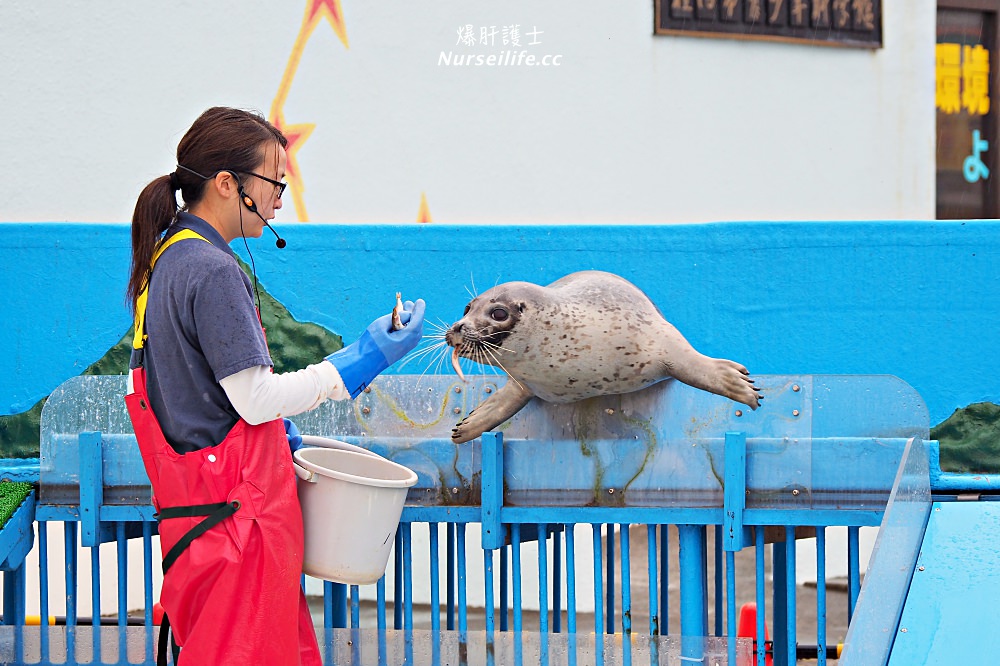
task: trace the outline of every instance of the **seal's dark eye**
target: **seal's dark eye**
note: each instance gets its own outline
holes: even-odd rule
[[[508,319],[509,313],[505,309],[497,307],[490,311],[490,316],[493,320],[498,322],[502,322]]]

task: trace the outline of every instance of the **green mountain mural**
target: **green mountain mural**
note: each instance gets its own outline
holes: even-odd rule
[[[1000,473],[1000,405],[985,402],[972,404],[962,410],[957,410],[946,420],[931,430],[930,437],[940,442],[940,462],[942,470],[951,472],[974,473]]]
[[[276,373],[294,371],[316,362],[343,347],[342,337],[316,324],[296,321],[282,304],[261,288],[260,293],[262,320]],[[0,458],[38,458],[40,449],[40,419],[44,398],[29,410],[16,415],[0,416]],[[103,357],[84,370],[83,375],[117,375],[127,373],[134,328],[130,328],[118,343],[106,352]],[[243,269],[249,273],[249,268],[244,264]]]

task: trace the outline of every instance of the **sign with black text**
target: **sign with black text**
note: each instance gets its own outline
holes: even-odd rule
[[[766,40],[868,48],[880,48],[882,44],[882,17],[881,0],[655,0],[655,34]]]

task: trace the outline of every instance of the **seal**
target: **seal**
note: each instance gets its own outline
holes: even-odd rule
[[[462,317],[445,332],[445,342],[453,348],[452,361],[458,371],[458,356],[502,369],[511,380],[481,404],[453,429],[452,440],[456,443],[468,442],[510,418],[535,397],[559,405],[598,396],[622,394],[637,391],[671,377],[691,386],[732,399],[756,409],[763,399],[745,367],[737,362],[701,355],[664,316],[641,290],[620,276],[600,271],[574,272],[546,286],[523,282],[502,283],[470,301]]]

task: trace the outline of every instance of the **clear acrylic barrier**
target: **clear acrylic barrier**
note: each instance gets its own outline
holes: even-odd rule
[[[534,400],[500,428],[505,442],[505,503],[514,505],[722,507],[725,472],[724,434],[738,430],[748,436],[748,508],[849,508],[885,506],[906,437],[928,437],[928,410],[911,386],[892,376],[772,376],[755,378],[766,400],[756,412],[730,400],[669,380],[632,394],[591,399],[568,405],[554,405]],[[328,402],[315,411],[294,416],[301,432],[359,444],[414,470],[420,479],[407,498],[414,504],[476,505],[480,501],[480,441],[456,445],[450,441],[451,427],[504,384],[504,376],[472,376],[466,384],[449,375],[382,375],[355,401]],[[103,432],[105,503],[146,503],[150,493],[124,405],[124,376],[81,376],[69,380],[52,393],[42,413],[40,503],[75,504],[79,496],[78,434],[89,429]]]
[[[930,479],[927,446],[920,438],[914,438],[908,443],[880,529],[853,617],[851,621],[840,661],[841,666],[871,666],[885,664],[889,656],[921,546],[931,507]]]

